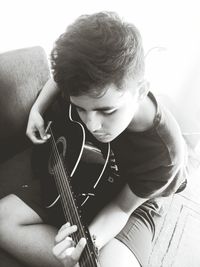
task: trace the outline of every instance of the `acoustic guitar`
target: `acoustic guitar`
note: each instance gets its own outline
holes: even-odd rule
[[[63,212],[66,222],[70,222],[71,225],[77,225],[78,229],[76,233],[72,234],[73,240],[77,243],[81,237],[86,237],[87,243],[79,261],[80,267],[95,267],[99,266],[97,252],[89,232],[86,224],[82,217],[82,208],[88,201],[92,201],[95,191],[98,187],[104,174],[108,161],[110,153],[110,144],[103,144],[103,149],[102,150],[95,146],[94,144],[87,140],[84,126],[78,121],[72,117],[72,107],[70,104],[68,112],[68,116],[64,117],[64,122],[57,124],[57,122],[49,122],[46,130],[51,136],[47,143],[41,146],[38,159],[43,157],[43,162],[40,167],[42,166],[41,174],[46,191],[47,190],[45,202],[47,209],[50,209],[57,205],[58,202],[61,202]],[[50,194],[48,192],[48,188],[56,188],[57,190]]]

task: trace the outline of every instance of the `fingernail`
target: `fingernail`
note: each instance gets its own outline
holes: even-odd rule
[[[48,134],[46,135],[44,135],[43,138],[44,140],[48,140],[50,137],[50,135]]]
[[[75,231],[77,230],[77,226],[75,225],[71,226],[73,227],[72,230]]]
[[[86,244],[86,239],[85,238],[81,238],[79,243],[81,246],[85,246]]]

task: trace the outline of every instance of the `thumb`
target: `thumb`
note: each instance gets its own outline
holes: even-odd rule
[[[38,125],[38,131],[40,135],[40,136],[43,140],[46,134],[45,133],[44,123],[40,123],[42,124]]]
[[[50,138],[50,134],[47,134],[45,129],[44,122],[43,122],[39,125],[38,126],[38,131],[41,138],[42,139],[45,141]]]

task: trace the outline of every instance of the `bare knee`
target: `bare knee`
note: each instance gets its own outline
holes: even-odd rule
[[[99,259],[100,261],[100,265],[103,267],[110,267],[114,266],[125,267],[139,267],[141,266],[134,254],[122,243],[116,239],[114,237],[108,244],[103,247],[100,253],[100,257]]]
[[[0,231],[5,230],[9,225],[9,230],[11,225],[12,225],[12,227],[29,224],[40,223],[42,222],[41,218],[27,205],[19,198],[15,195],[12,194],[5,197],[0,200]]]

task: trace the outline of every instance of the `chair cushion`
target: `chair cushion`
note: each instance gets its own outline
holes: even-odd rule
[[[47,58],[43,48],[39,47],[32,47],[12,51],[0,54],[0,127],[0,162],[6,159],[25,147],[28,143],[28,142],[25,136],[25,132],[29,111],[38,93],[49,78],[49,70]]]

